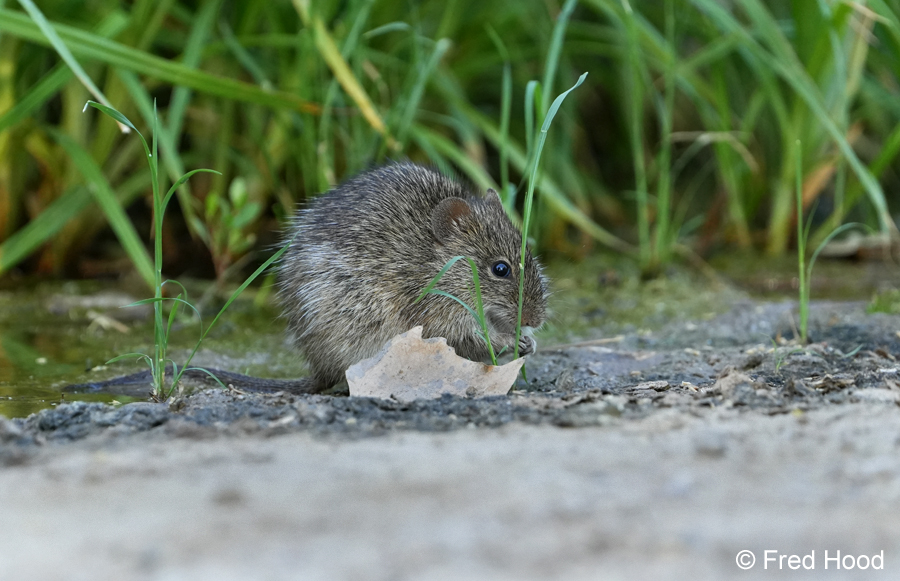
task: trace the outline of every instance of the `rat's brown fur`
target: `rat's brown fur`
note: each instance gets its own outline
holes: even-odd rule
[[[459,355],[478,360],[488,356],[486,345],[478,335],[478,323],[461,305],[449,298],[430,294],[414,305],[415,299],[450,258],[459,255],[472,257],[477,265],[485,310],[494,351],[514,347],[517,312],[521,236],[507,216],[495,191],[484,197],[471,195],[464,187],[433,170],[409,163],[396,163],[362,173],[320,197],[296,215],[286,235],[291,245],[282,259],[280,269],[280,296],[294,345],[307,357],[311,370],[311,391],[322,391],[342,381],[345,368],[378,352],[389,339],[417,325],[424,325],[423,337],[444,337]],[[546,285],[538,262],[527,253],[522,327],[538,328],[546,317]],[[474,306],[471,272],[466,261],[459,261],[443,277],[437,286]],[[513,270],[508,278],[500,278],[491,273],[492,265],[503,259]],[[529,353],[535,348],[531,337],[524,337],[519,350]]]

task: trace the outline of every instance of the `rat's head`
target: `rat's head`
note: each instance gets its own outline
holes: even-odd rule
[[[496,192],[490,189],[485,198],[465,198],[453,197],[442,200],[433,210],[431,216],[431,229],[437,241],[438,257],[443,263],[457,255],[471,257],[477,265],[486,318],[494,330],[506,334],[514,333],[518,314],[518,299],[520,275],[519,261],[522,241],[521,234],[510,221]],[[546,282],[536,259],[527,250],[525,259],[524,296],[521,326],[535,329],[541,326],[546,319],[547,299]],[[439,287],[461,298],[468,297],[472,283],[470,270],[462,263],[451,268],[441,280]]]

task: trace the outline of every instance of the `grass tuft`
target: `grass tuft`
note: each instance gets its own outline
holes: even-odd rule
[[[191,367],[191,362],[211,329],[231,304],[248,286],[286,251],[288,244],[283,247],[266,261],[234,291],[210,324],[204,328],[199,310],[187,300],[187,290],[175,280],[162,280],[163,238],[163,221],[167,207],[180,186],[197,173],[219,173],[208,169],[193,170],[179,177],[165,195],[160,195],[158,153],[156,134],[159,126],[154,106],[153,133],[150,145],[128,118],[115,109],[93,101],[88,101],[84,108],[93,107],[133,130],[140,139],[150,170],[151,184],[153,192],[154,226],[154,262],[152,273],[154,297],[135,302],[128,306],[152,304],[154,313],[154,354],[130,353],[114,358],[109,363],[125,358],[138,358],[144,360],[149,366],[153,380],[153,398],[163,402],[177,391],[182,374],[189,369],[204,369]],[[186,307],[196,314],[200,329],[200,336],[189,356],[181,367],[169,357],[168,342],[179,307]],[[175,298],[162,296],[164,285],[177,286],[181,291]],[[167,301],[172,303],[168,317],[164,317],[163,306]],[[172,369],[171,382],[166,381],[166,369],[170,364]]]

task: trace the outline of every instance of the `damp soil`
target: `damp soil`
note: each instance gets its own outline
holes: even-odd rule
[[[815,300],[811,306],[810,344],[798,346],[795,301],[753,298],[732,283],[688,277],[675,289],[635,281],[598,267],[587,290],[563,269],[557,272],[557,315],[527,363],[528,383],[520,382],[507,396],[479,399],[451,397],[407,403],[347,396],[339,390],[322,396],[251,392],[241,386],[197,390],[167,403],[146,402],[142,386],[104,395],[117,403],[90,401],[58,402],[29,416],[0,420],[0,578],[232,579],[265,578],[422,579],[668,578],[672,579],[785,578],[798,571],[765,562],[765,554],[812,555],[818,578],[895,578],[900,572],[900,521],[886,516],[900,513],[900,314],[869,313],[869,301]],[[825,551],[882,558],[883,569],[825,570]],[[202,353],[202,364],[233,368],[242,347]],[[746,573],[736,566],[741,550],[753,551],[758,562]],[[122,370],[107,369],[69,377],[108,377]],[[576,322],[559,313],[561,304],[578,313]]]
[[[0,462],[17,463],[45,443],[70,442],[93,436],[119,437],[147,430],[172,435],[258,434],[271,435],[302,431],[319,436],[375,436],[397,431],[439,432],[516,424],[567,427],[603,426],[643,418],[669,408],[697,415],[716,408],[767,415],[798,414],[823,407],[864,402],[900,404],[900,316],[866,312],[866,302],[813,302],[809,345],[802,348],[795,343],[796,306],[791,302],[757,302],[748,299],[736,302],[729,311],[706,321],[677,321],[656,332],[637,332],[547,348],[528,358],[528,384],[521,380],[506,397],[467,398],[451,397],[405,403],[383,399],[348,397],[341,387],[327,395],[255,392],[235,381],[227,389],[198,387],[192,392],[165,403],[137,402],[121,405],[76,401],[5,422],[4,442],[17,444],[0,448]],[[132,399],[149,392],[149,384],[120,386]]]

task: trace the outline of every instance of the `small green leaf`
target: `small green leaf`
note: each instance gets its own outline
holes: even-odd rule
[[[589,74],[585,71],[573,86],[555,98],[548,111],[541,128],[541,132],[544,133],[548,132],[552,121],[563,102],[568,95],[570,93],[581,85]]]
[[[233,216],[231,226],[236,231],[240,231],[257,219],[262,210],[262,205],[254,201],[246,204]]]

